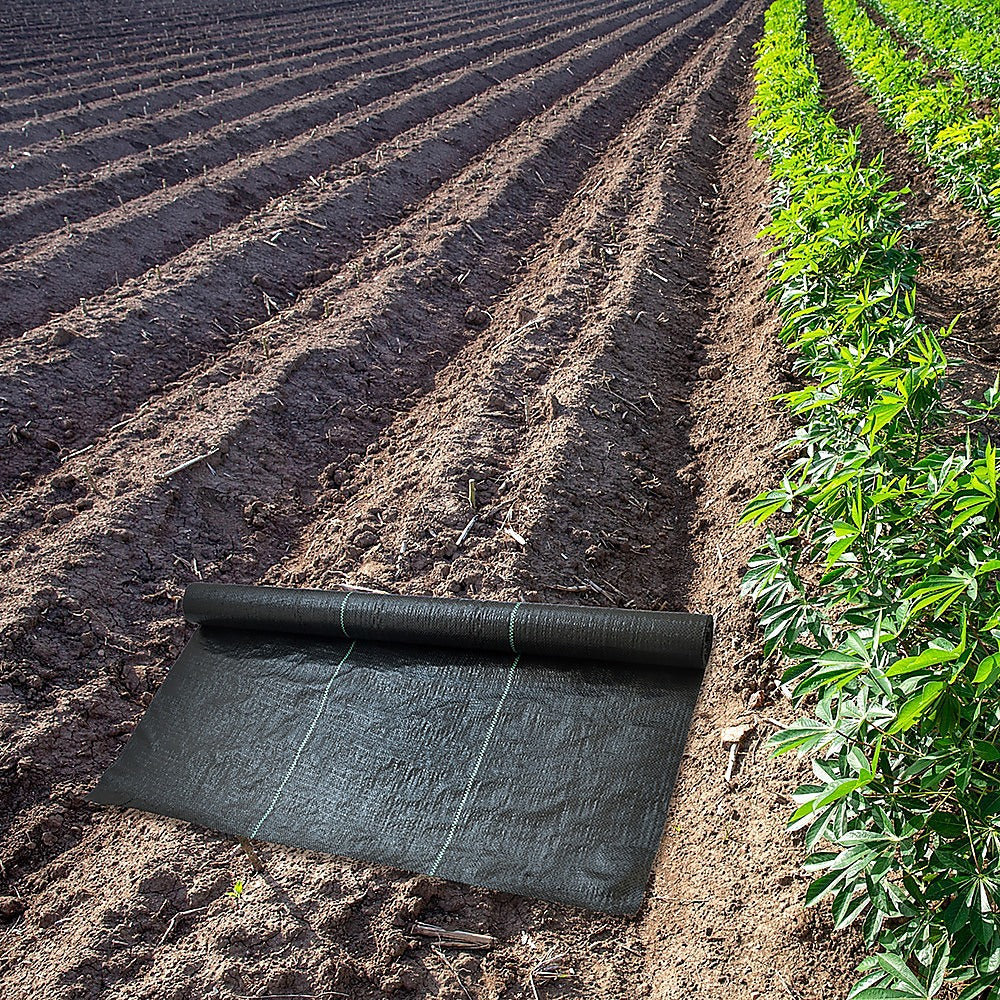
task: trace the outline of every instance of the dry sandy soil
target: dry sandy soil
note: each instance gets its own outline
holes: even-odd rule
[[[753,45],[762,28],[762,0],[491,0],[259,4],[226,0],[101,4],[26,3],[0,27],[0,687],[0,991],[5,998],[399,997],[496,998],[838,998],[850,983],[857,942],[802,905],[801,845],[782,831],[801,765],[770,759],[764,743],[775,722],[791,718],[737,585],[754,532],[734,528],[742,504],[776,477],[775,445],[788,430],[770,397],[790,379],[765,294],[765,249],[756,239],[771,194],[746,130]],[[188,635],[177,602],[194,579],[711,611],[718,616],[717,639],[646,905],[635,919],[618,919],[273,845],[262,845],[263,875],[224,837],[179,822],[87,804],[83,797],[123,745]],[[495,936],[485,953],[441,948],[409,934],[415,919]],[[729,784],[719,728],[740,722],[754,727]],[[871,113],[841,74],[834,96],[850,116]],[[469,479],[476,481],[477,511],[470,528]]]

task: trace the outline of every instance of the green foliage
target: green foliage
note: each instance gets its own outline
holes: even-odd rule
[[[768,652],[780,652],[789,664],[784,679],[811,715],[774,737],[776,752],[810,755],[816,780],[798,791],[791,825],[803,831],[813,874],[807,903],[830,902],[836,927],[858,924],[873,954],[863,962],[851,1000],[934,997],[948,984],[966,1000],[1000,990],[1000,696],[1000,516],[996,449],[989,439],[1000,403],[1000,378],[979,402],[949,403],[959,392],[943,347],[949,331],[932,331],[918,319],[914,284],[920,258],[901,236],[900,201],[879,161],[861,163],[857,135],[839,130],[821,103],[815,67],[806,41],[804,0],[777,0],[768,11],[765,36],[758,46],[754,131],[759,147],[771,162],[777,189],[772,222],[766,229],[776,248],[771,290],[783,317],[783,337],[796,351],[804,385],[782,398],[803,425],[786,444],[789,465],[781,485],[749,503],[744,520],[760,524],[778,516],[782,525],[750,560],[743,589],[756,600]]]
[[[934,169],[951,194],[983,213],[991,227],[1000,228],[1000,117],[995,112],[981,116],[973,105],[973,96],[962,76],[934,82],[928,79],[928,68],[920,59],[909,59],[888,31],[875,25],[854,0],[824,0],[824,10],[831,33],[853,72],[891,124],[909,137],[913,147]]]
[[[979,18],[974,11],[953,10],[942,0],[870,0],[873,6],[899,34],[928,53],[937,64],[961,76],[977,96],[1000,98],[1000,48],[997,30],[1000,26],[1000,9],[993,0],[979,4]]]

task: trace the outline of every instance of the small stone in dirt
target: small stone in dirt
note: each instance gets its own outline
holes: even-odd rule
[[[392,994],[402,991],[411,991],[417,989],[420,985],[420,975],[414,971],[405,968],[398,971],[395,975],[388,977],[382,981],[380,988],[383,993]]]
[[[55,924],[59,916],[57,912],[53,910],[43,910],[38,916],[37,920],[39,925],[43,927],[49,927]]]
[[[269,289],[273,287],[273,283],[263,275],[260,273],[255,273],[251,279],[252,284],[263,289]]]
[[[376,535],[371,530],[362,530],[354,537],[353,541],[355,546],[362,551],[367,549],[376,544],[378,540]]]
[[[26,904],[22,899],[12,896],[0,896],[0,918],[5,918],[10,919],[18,916],[24,912],[26,908]]]
[[[721,730],[720,739],[723,744],[738,744],[749,734],[754,731],[754,726],[749,724],[726,727]]]
[[[760,708],[764,703],[765,698],[764,693],[758,690],[751,694],[748,700],[747,707],[750,712]]]
[[[317,269],[306,272],[305,277],[308,284],[317,285],[327,281],[334,275],[332,269]]]
[[[56,347],[61,347],[70,343],[73,337],[72,332],[68,329],[64,327],[57,327],[53,332],[50,339],[50,343]]]
[[[74,516],[75,512],[74,508],[65,504],[58,504],[49,509],[45,516],[46,523],[57,523],[69,520]]]
[[[469,954],[455,956],[453,964],[458,972],[472,976],[482,972],[482,958]]]
[[[305,305],[304,315],[309,318],[319,318],[323,317],[325,310],[325,302],[320,296],[312,296]]]
[[[695,460],[677,469],[676,473],[677,479],[684,483],[691,484],[700,481],[700,463],[696,458]]]
[[[51,485],[57,489],[73,489],[77,484],[77,478],[71,474],[56,474],[51,481]]]
[[[465,321],[467,325],[478,327],[484,327],[489,324],[491,317],[486,311],[476,306],[470,306],[465,313]]]

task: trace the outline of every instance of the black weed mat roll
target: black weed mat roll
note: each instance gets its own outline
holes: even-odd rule
[[[235,835],[299,846],[490,888],[622,914],[638,910],[662,830],[711,639],[710,616],[549,605],[196,584],[185,592],[184,613],[199,628],[170,671],[124,751],[93,791],[92,800],[173,816]]]

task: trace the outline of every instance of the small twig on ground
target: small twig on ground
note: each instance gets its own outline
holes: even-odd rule
[[[244,837],[238,837],[239,845],[243,850],[247,856],[254,870],[258,872],[262,871],[264,867],[258,855],[248,839]]]
[[[456,545],[457,548],[461,547],[467,538],[471,530],[478,518],[478,514],[473,516],[463,530],[457,540]]]
[[[551,948],[546,953],[529,971],[528,979],[534,1000],[539,1000],[535,979],[536,975],[540,980],[565,979],[572,975],[572,970],[560,971],[555,968],[555,964],[565,953],[556,952],[556,948]]]
[[[732,781],[737,758],[745,739],[755,731],[754,723],[726,727],[721,732],[721,741],[724,746],[729,745],[728,763],[725,775],[725,780],[727,784]]]
[[[793,991],[785,977],[778,971],[777,976],[783,986],[790,996],[794,998],[794,1000],[799,1000],[799,995]]]
[[[732,743],[730,747],[727,767],[725,775],[726,784],[731,783],[732,779],[739,747],[739,743]]]
[[[172,468],[161,475],[161,479],[167,479],[177,473],[193,466],[211,457],[216,453],[216,449],[186,461]]]
[[[208,907],[197,907],[175,913],[169,922],[165,931],[158,943],[157,947],[162,946],[173,931],[176,925],[177,921],[184,917],[205,911]]]
[[[615,600],[610,593],[609,593],[589,578],[581,578],[577,577],[577,579],[589,589],[603,597],[612,604],[614,604]]]
[[[71,452],[59,458],[61,463],[88,452],[94,450],[97,445],[92,444]]]
[[[442,960],[449,970],[453,973],[463,992],[469,1000],[475,1000],[462,980],[456,968],[449,960],[438,944],[431,947],[432,951]]]
[[[551,948],[535,965],[531,971],[532,978],[537,975],[539,979],[564,979],[569,977],[570,971],[562,971],[556,968],[556,963],[565,956],[566,952],[557,952],[555,948]]]
[[[529,984],[534,1000],[540,1000],[535,983],[533,975],[533,971],[529,970]]]
[[[416,921],[411,928],[411,935],[433,938],[440,944],[448,944],[473,949],[488,949],[494,945],[495,939],[489,935],[459,930],[450,930],[434,925]]]
[[[526,542],[525,538],[511,527],[508,525],[504,527],[505,533],[509,535],[513,540],[523,547],[526,546]]]
[[[391,592],[384,590],[360,585],[356,585],[348,582],[342,582],[338,585],[343,589],[355,592],[377,594],[381,595],[390,594]]]

